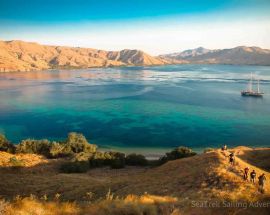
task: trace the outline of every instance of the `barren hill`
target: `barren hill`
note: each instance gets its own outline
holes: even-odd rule
[[[200,47],[196,49],[192,49],[177,53],[162,55],[155,57],[139,50],[134,50],[126,49],[119,51],[107,51],[95,49],[74,47],[56,46],[41,45],[37,43],[15,40],[11,41],[0,41],[0,72],[17,71],[42,70],[56,68],[83,68],[98,67],[121,66],[145,66],[171,64],[186,64],[190,63],[203,64],[235,64],[258,65],[270,65],[270,50],[257,47],[249,47],[241,46],[230,49],[221,49],[211,50]]]
[[[39,70],[55,68],[78,68],[99,67],[137,65],[135,66],[144,65],[161,65],[168,62],[159,58],[151,56],[139,50],[130,50],[126,49],[121,51],[107,51],[88,48],[81,48],[58,46],[53,46],[41,45],[37,43],[18,41],[0,41],[0,71],[20,71]]]
[[[18,195],[28,195],[33,194],[37,196],[48,195],[48,197],[53,196],[57,193],[61,193],[61,199],[65,201],[68,200],[84,201],[85,197],[88,192],[92,193],[96,199],[106,195],[109,189],[116,196],[123,197],[130,194],[143,195],[147,193],[160,196],[170,196],[178,199],[174,206],[179,208],[180,214],[244,214],[250,215],[257,211],[261,214],[268,214],[270,208],[258,208],[250,207],[246,209],[235,207],[207,207],[202,209],[191,205],[195,202],[200,202],[204,201],[211,202],[228,202],[246,201],[250,203],[260,201],[269,201],[270,197],[270,182],[269,184],[270,173],[255,166],[252,162],[248,163],[246,160],[251,159],[250,153],[255,153],[256,163],[261,157],[270,156],[270,149],[268,148],[258,150],[244,147],[233,149],[237,157],[235,166],[231,167],[228,163],[228,156],[229,152],[224,153],[219,150],[214,151],[188,158],[171,161],[159,167],[152,168],[138,167],[128,167],[124,169],[114,170],[107,168],[92,169],[88,173],[80,174],[61,174],[57,172],[57,161],[48,159],[45,163],[42,158],[40,163],[20,169],[20,171],[15,171],[5,166],[0,162],[1,166],[0,171],[0,196],[8,199]],[[267,178],[266,191],[263,195],[258,190],[258,185],[242,181],[243,169],[247,166],[256,171],[258,176],[264,172]],[[29,159],[29,155],[17,155],[26,160]],[[0,159],[4,156],[1,154]]]
[[[270,65],[270,50],[257,47],[252,47],[240,46],[235,48],[227,49],[221,49],[211,50],[200,47],[196,49],[187,50],[182,52],[163,55],[159,55],[162,59],[177,60],[184,60],[189,63],[204,64],[237,64],[242,65],[240,64],[247,65]]]

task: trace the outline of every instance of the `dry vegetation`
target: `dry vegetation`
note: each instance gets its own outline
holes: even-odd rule
[[[270,171],[270,148],[254,148],[256,149],[245,147],[238,147],[234,149],[234,150],[238,157],[250,164],[254,165],[268,171]]]
[[[167,197],[165,196],[163,197],[151,195],[144,195],[140,196],[130,195],[124,198],[115,198],[109,192],[105,199],[100,200],[93,203],[90,201],[86,203],[79,205],[74,202],[61,202],[57,199],[54,201],[47,201],[43,199],[42,200],[38,199],[34,196],[26,198],[22,198],[18,197],[10,204],[10,203],[1,202],[6,215],[12,215],[16,214],[20,215],[31,214],[35,215],[42,214],[42,215],[61,214],[79,215],[84,214],[98,215],[119,214],[147,214],[151,215],[162,214],[171,214],[173,211],[174,215],[179,214],[177,209],[174,208],[174,204],[177,202],[177,198]]]
[[[111,169],[107,167],[90,170],[86,173],[74,174],[63,174],[58,172],[59,162],[64,162],[58,159],[48,160],[40,156],[32,155],[11,155],[25,160],[26,167],[11,168],[6,165],[8,153],[0,153],[1,162],[0,177],[0,196],[7,201],[0,202],[0,208],[5,208],[7,214],[79,214],[186,214],[269,214],[270,207],[260,208],[251,208],[246,209],[235,207],[221,208],[223,207],[206,208],[192,207],[193,201],[221,201],[270,202],[270,173],[243,160],[251,159],[246,148],[238,148],[233,150],[237,155],[235,167],[228,166],[228,152],[224,153],[217,150],[187,158],[170,161],[159,167],[127,167],[123,169]],[[267,181],[265,194],[259,193],[257,185],[253,185],[242,180],[243,170],[246,166],[256,170],[257,174],[266,173]],[[265,151],[261,149],[256,151],[256,159],[260,159],[259,151]]]
[[[12,162],[12,158],[13,160],[14,158],[19,161],[22,162],[24,167],[33,167],[37,165],[46,164],[48,163],[48,160],[43,157],[44,156],[33,154],[12,154],[5,152],[1,152],[0,150],[0,158],[1,156],[0,163],[0,167],[10,167],[14,166]]]

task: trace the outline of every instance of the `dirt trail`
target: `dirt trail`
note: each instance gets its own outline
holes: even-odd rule
[[[262,174],[264,173],[267,179],[265,187],[265,196],[270,194],[270,174],[269,172],[251,164],[247,162],[240,158],[244,153],[243,151],[247,150],[251,150],[250,149],[246,147],[244,148],[238,148],[224,152],[220,150],[216,151],[222,155],[227,163],[227,170],[232,173],[240,180],[243,185],[243,187],[250,186],[248,185],[252,184],[256,190],[257,189],[256,193],[258,193],[258,177]],[[247,166],[249,169],[249,174],[253,170],[255,170],[256,174],[256,181],[254,185],[249,181],[250,180],[246,181],[243,180],[244,170]],[[232,151],[235,155],[235,163],[233,167],[229,163],[229,155]],[[249,176],[248,174],[248,179],[250,178],[250,174]],[[250,192],[250,190],[247,191]]]

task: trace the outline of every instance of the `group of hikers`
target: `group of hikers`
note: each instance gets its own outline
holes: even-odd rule
[[[244,181],[248,181],[248,177],[250,177],[250,183],[251,181],[254,185],[255,184],[256,176],[257,174],[255,170],[252,170],[249,175],[249,167],[247,167],[244,169],[244,173],[243,177]],[[258,177],[259,191],[259,192],[264,193],[265,191],[264,187],[265,187],[266,178],[265,173],[263,173]],[[235,164],[235,156],[233,152],[229,154],[229,162],[231,166],[234,166]],[[227,146],[225,144],[222,148],[222,151],[226,151],[227,150]]]

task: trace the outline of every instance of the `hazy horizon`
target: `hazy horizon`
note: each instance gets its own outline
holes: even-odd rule
[[[19,0],[0,0],[1,11],[0,16],[0,39],[5,40],[20,40],[40,43],[46,45],[58,45],[93,48],[106,50],[139,49],[153,55],[165,54],[200,47],[211,49],[233,48],[239,46],[256,46],[270,49],[270,16],[268,12],[270,8],[270,1],[264,0],[242,0],[216,1],[204,0],[178,1],[174,0],[167,2],[163,0],[153,1],[132,0],[127,2],[104,0],[100,2],[79,0],[75,2],[71,0],[45,1],[31,0],[26,3]]]

